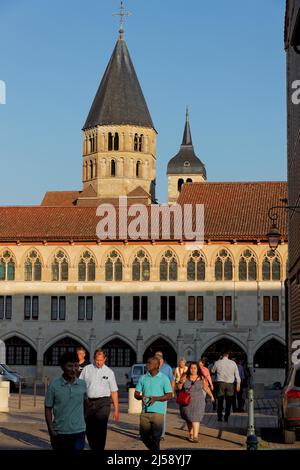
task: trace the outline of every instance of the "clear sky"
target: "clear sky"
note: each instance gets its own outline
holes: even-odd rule
[[[125,8],[133,13],[125,22],[125,38],[158,135],[157,160],[157,196],[160,202],[166,201],[167,193],[166,167],[169,159],[177,153],[182,139],[186,105],[189,105],[192,136],[196,153],[205,164],[209,181],[286,180],[285,54],[283,46],[285,0],[125,0]],[[81,130],[118,36],[119,22],[111,13],[119,10],[119,0],[0,0],[0,79],[6,82],[7,103],[0,106],[0,147],[1,169],[0,205],[39,204],[46,190],[81,190],[81,161],[82,139]]]

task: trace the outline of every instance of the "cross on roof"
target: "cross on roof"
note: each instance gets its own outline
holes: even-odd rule
[[[124,17],[127,16],[127,17],[131,15],[133,13],[129,12],[125,12],[124,7],[124,0],[120,0],[120,13],[113,13],[113,16],[120,16],[120,27],[119,34],[120,32],[120,37],[123,37],[124,29]]]

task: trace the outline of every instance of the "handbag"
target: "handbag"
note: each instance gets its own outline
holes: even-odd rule
[[[191,396],[190,391],[192,387],[194,384],[194,382],[192,382],[192,383],[188,390],[180,390],[178,393],[176,400],[177,404],[181,405],[182,406],[187,406],[190,404],[191,400]]]
[[[177,404],[184,406],[188,406],[191,401],[191,395],[189,391],[180,390],[178,393],[176,400]]]

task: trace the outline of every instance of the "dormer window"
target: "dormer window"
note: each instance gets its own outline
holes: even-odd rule
[[[189,161],[185,161],[184,163],[184,167],[190,167],[190,162]]]

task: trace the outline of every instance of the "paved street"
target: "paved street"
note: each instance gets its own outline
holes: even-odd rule
[[[179,416],[177,404],[173,400],[168,407],[167,432],[166,438],[162,443],[161,448],[170,450],[182,448],[221,449],[239,450],[246,449],[247,413],[235,413],[231,415],[228,423],[217,421],[216,413],[213,411],[211,403],[207,404],[206,412],[201,426],[199,444],[192,444],[186,440],[187,433],[184,428],[184,423]],[[33,406],[34,400],[32,395],[28,389],[22,397],[22,406],[19,410],[18,394],[11,394],[9,402],[10,413],[0,413],[0,449],[12,450],[17,449],[50,449],[49,441],[43,413],[43,395],[37,396],[36,408]],[[266,391],[266,398],[255,401],[256,430],[260,440],[260,448],[267,449],[277,449],[300,448],[299,440],[291,447],[280,442],[280,438],[277,428],[277,403],[278,391]],[[127,393],[120,393],[121,413],[119,422],[110,421],[106,449],[131,450],[145,449],[139,438],[139,415],[128,415]]]

